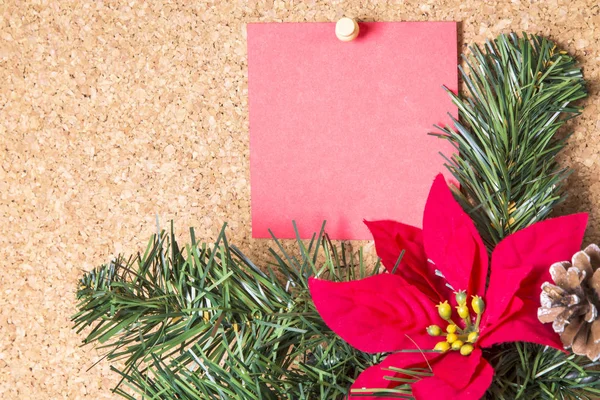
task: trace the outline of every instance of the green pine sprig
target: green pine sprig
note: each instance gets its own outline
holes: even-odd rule
[[[227,240],[223,231],[212,246],[197,242],[191,230],[191,244],[180,249],[173,236],[162,233],[153,238],[144,254],[115,260],[84,275],[79,292],[79,312],[73,317],[76,327],[89,333],[83,343],[99,345],[109,360],[121,359],[126,366],[114,369],[122,378],[115,391],[126,398],[177,399],[343,399],[355,377],[365,368],[378,362],[383,355],[368,355],[350,347],[327,328],[312,305],[306,283],[311,275],[327,276],[334,281],[364,277],[367,271],[359,252],[358,261],[326,239],[322,232],[307,243],[297,240],[297,251],[293,256],[275,239],[277,249],[271,251],[275,263],[258,268]],[[466,98],[449,93],[459,110],[459,119],[436,134],[450,141],[459,152],[447,159],[447,166],[462,187],[455,195],[474,220],[490,249],[508,234],[544,219],[564,197],[563,184],[568,171],[558,166],[555,157],[565,145],[565,138],[557,134],[566,121],[581,112],[572,102],[587,96],[582,74],[574,59],[543,37],[503,35],[485,45],[484,49],[472,48],[472,57],[465,58],[466,70],[460,70],[467,89]],[[485,353],[495,368],[495,378],[486,396],[491,399],[589,399],[599,397],[600,383],[596,365],[585,358],[526,343],[499,345]],[[397,387],[394,393],[378,392],[376,397],[411,398],[409,382]],[[426,371],[404,371],[413,381]]]
[[[556,157],[566,144],[567,135],[560,135],[559,129],[570,119],[580,114],[581,109],[573,103],[588,96],[582,72],[575,59],[546,38],[525,34],[521,36],[512,33],[487,42],[483,50],[476,46],[472,47],[470,57],[462,56],[467,69],[459,68],[467,91],[466,96],[450,95],[459,112],[459,120],[453,120],[453,127],[440,128],[443,132],[437,135],[450,141],[458,151],[455,155],[446,158],[448,168],[460,184],[460,191],[455,191],[455,197],[474,220],[480,233],[490,249],[510,234],[547,218],[555,207],[565,198],[564,182],[569,170],[558,165]],[[494,380],[486,396],[491,399],[596,399],[600,393],[600,377],[596,363],[590,363],[588,359],[530,343],[511,343],[497,346],[486,352],[495,370]]]
[[[459,67],[467,96],[460,96],[448,91],[459,112],[459,120],[453,119],[453,127],[443,127],[436,135],[449,140],[458,152],[446,159],[448,168],[460,185],[456,197],[474,220],[486,244],[491,248],[507,235],[548,217],[555,206],[564,199],[563,185],[569,170],[558,165],[555,157],[565,147],[567,135],[561,136],[557,133],[567,120],[580,114],[580,108],[573,103],[587,96],[584,79],[575,59],[546,38],[524,34],[520,36],[512,33],[487,42],[483,48],[472,46],[470,56],[462,56],[466,69]]]
[[[196,242],[194,230],[190,230],[191,243],[180,249],[173,234],[160,233],[151,239],[144,253],[127,259],[119,258],[84,275],[78,293],[79,311],[73,318],[76,328],[88,332],[83,344],[97,344],[109,361],[123,360],[124,368],[111,367],[122,377],[114,391],[127,399],[145,398],[170,400],[177,399],[340,399],[344,398],[352,382],[362,370],[379,361],[380,356],[358,352],[335,335],[322,321],[310,298],[307,278],[317,275],[336,281],[356,279],[368,275],[361,253],[351,255],[344,244],[336,246],[321,232],[306,243],[298,239],[296,253],[292,254],[275,238],[276,249],[270,249],[274,262],[260,269],[233,245],[229,244],[223,229],[213,245]]]
[[[486,357],[492,364],[495,370],[494,379],[491,386],[486,395],[486,399],[493,400],[532,399],[559,400],[591,400],[600,398],[600,362],[592,362],[585,357],[563,353],[552,348],[528,343],[518,343],[501,345],[486,351]]]
[[[454,192],[455,197],[475,222],[479,232],[490,250],[508,235],[547,218],[555,207],[565,198],[564,184],[569,170],[558,165],[556,156],[565,147],[568,136],[558,131],[568,120],[580,114],[581,109],[573,104],[587,95],[582,72],[575,59],[546,38],[525,34],[521,36],[512,33],[487,42],[482,50],[479,46],[471,46],[471,56],[462,56],[466,68],[458,67],[466,89],[465,97],[448,92],[459,113],[459,119],[453,118],[453,126],[439,127],[441,133],[432,134],[450,141],[456,150],[456,154],[444,157],[448,168],[460,185],[460,189]],[[600,378],[599,363],[592,363],[586,358],[531,343],[508,343],[486,350],[486,357],[495,369],[493,381],[486,395],[487,399],[511,400],[516,399],[600,399]],[[382,390],[376,396],[392,396],[395,392]],[[401,389],[407,397],[409,388],[405,386]]]

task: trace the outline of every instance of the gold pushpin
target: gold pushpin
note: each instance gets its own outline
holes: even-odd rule
[[[359,26],[356,20],[348,17],[343,17],[336,23],[335,32],[339,40],[344,41],[352,41],[358,36],[359,32]]]

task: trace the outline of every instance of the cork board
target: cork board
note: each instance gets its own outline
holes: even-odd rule
[[[250,210],[246,43],[245,24],[259,21],[335,21],[344,14],[368,21],[459,21],[459,51],[468,43],[479,42],[504,32],[524,30],[549,36],[581,60],[591,92],[583,115],[568,125],[575,132],[561,160],[576,170],[569,180],[570,198],[561,211],[587,211],[592,213],[586,243],[600,241],[600,214],[596,210],[600,200],[600,79],[600,8],[593,0],[501,1],[493,5],[483,0],[336,2],[325,1],[149,2],[36,0],[27,2],[4,0],[0,9],[0,226],[4,229],[0,239],[0,398],[9,399],[118,399],[109,390],[118,381],[105,362],[88,371],[100,355],[90,348],[79,348],[81,337],[71,330],[70,317],[75,310],[74,292],[81,272],[109,260],[115,253],[137,251],[155,230],[155,213],[165,222],[173,218],[180,233],[195,225],[198,237],[214,238],[224,221],[229,221],[231,240],[257,260],[264,260],[269,242],[250,239]]]

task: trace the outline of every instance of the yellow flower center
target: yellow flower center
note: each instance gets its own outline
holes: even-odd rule
[[[475,322],[473,322],[471,311],[466,303],[467,297],[465,291],[455,292],[458,305],[456,307],[457,314],[462,320],[465,327],[461,328],[452,319],[452,310],[450,305],[447,300],[439,303],[436,307],[441,318],[445,320],[448,324],[445,330],[447,333],[438,326],[434,325],[427,327],[428,334],[432,336],[444,336],[445,340],[437,343],[434,348],[435,351],[444,352],[451,351],[459,351],[461,355],[466,356],[470,355],[474,349],[474,344],[478,341],[481,317],[485,309],[485,304],[482,298],[478,296],[472,296],[471,307],[475,315]]]

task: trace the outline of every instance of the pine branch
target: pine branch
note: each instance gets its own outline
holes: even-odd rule
[[[574,58],[557,48],[555,44],[541,36],[500,35],[494,42],[487,42],[483,51],[477,46],[471,48],[471,57],[462,56],[468,70],[459,69],[467,90],[468,97],[462,97],[449,93],[458,108],[460,120],[454,120],[454,127],[439,128],[443,131],[439,136],[450,141],[460,153],[447,159],[447,167],[460,184],[460,192],[454,192],[457,199],[474,220],[490,250],[507,235],[547,218],[555,206],[565,198],[563,187],[568,171],[557,164],[556,157],[566,144],[566,138],[556,135],[568,119],[578,116],[581,110],[572,103],[587,96],[582,73]],[[583,357],[565,354],[559,351],[528,343],[511,343],[494,347],[488,355],[495,370],[494,380],[488,392],[489,399],[585,399],[598,398],[600,393],[600,375],[595,364]]]
[[[436,135],[449,140],[460,153],[447,159],[447,167],[458,181],[462,190],[455,195],[474,220],[487,245],[491,248],[507,235],[546,218],[555,206],[564,199],[563,184],[568,171],[558,165],[555,158],[566,144],[565,138],[558,137],[557,132],[567,121],[580,113],[574,102],[587,96],[581,70],[573,57],[558,49],[554,43],[539,36],[500,35],[496,40],[487,42],[483,50],[476,46],[471,48],[471,56],[462,56],[468,70],[459,67],[467,92],[467,97],[461,97],[449,92],[454,104],[458,107],[460,120],[453,120],[454,127],[439,128],[443,132]]]
[[[600,398],[600,362],[593,363],[586,358],[574,354],[568,355],[554,349],[527,343],[517,343],[500,346],[486,353],[486,358],[494,365],[495,371],[494,380],[486,398],[491,400],[536,399],[544,399],[548,400],[565,399],[591,400]]]
[[[98,343],[109,360],[122,359],[126,366],[121,370],[112,367],[123,378],[115,391],[126,398],[181,399],[213,398],[222,399],[343,399],[353,381],[362,370],[379,361],[379,357],[357,351],[336,336],[323,322],[310,299],[307,283],[309,277],[319,273],[333,280],[357,279],[366,275],[361,252],[357,264],[344,245],[336,247],[322,232],[306,244],[298,239],[296,243],[298,256],[292,255],[275,239],[278,250],[271,250],[274,262],[262,271],[234,246],[229,244],[223,230],[212,247],[197,242],[191,229],[191,244],[180,249],[172,233],[153,237],[144,254],[127,260],[120,258],[83,276],[78,294],[80,311],[72,318],[79,330],[92,327],[83,343]]]
[[[366,275],[361,257],[358,264],[319,233],[307,245],[297,239],[298,257],[290,255],[276,239],[278,251],[272,250],[275,263],[262,271],[233,246],[229,245],[223,231],[213,246],[197,243],[191,230],[192,243],[180,250],[172,234],[153,237],[145,253],[129,259],[120,258],[85,275],[78,293],[80,312],[74,316],[75,327],[91,329],[84,343],[99,343],[110,360],[123,359],[122,384],[115,390],[125,398],[184,399],[210,398],[227,399],[342,399],[358,372],[378,361],[379,357],[353,350],[325,326],[311,302],[307,287],[307,277],[326,274],[330,280],[351,280]],[[487,245],[491,248],[507,235],[547,217],[555,205],[565,197],[562,188],[567,171],[559,167],[554,159],[566,143],[556,134],[566,121],[580,113],[571,103],[586,96],[583,78],[573,58],[555,48],[552,42],[536,36],[509,35],[488,43],[483,51],[476,47],[465,61],[469,72],[461,71],[470,97],[451,95],[459,110],[460,119],[437,135],[451,141],[460,152],[447,160],[447,166],[462,186],[456,196],[475,221]],[[600,380],[595,365],[584,359],[538,346],[524,343],[499,346],[486,356],[492,360],[496,373],[487,397],[503,399],[592,398],[599,393]],[[410,397],[410,388],[404,386],[390,396]]]
[[[464,97],[448,92],[459,111],[459,120],[453,119],[453,127],[439,128],[442,132],[433,134],[451,142],[457,151],[455,155],[446,158],[446,166],[460,184],[460,191],[455,191],[455,197],[475,222],[479,232],[490,250],[506,236],[548,217],[555,206],[565,198],[563,187],[568,171],[557,164],[556,157],[566,144],[566,137],[558,137],[558,131],[569,120],[581,112],[573,103],[587,96],[582,73],[574,58],[559,49],[550,40],[537,36],[509,34],[500,36],[493,41],[487,42],[483,50],[477,46],[471,47],[471,56],[462,56],[467,69],[459,68],[468,94]],[[530,343],[509,343],[486,350],[486,357],[493,365],[495,372],[493,382],[487,394],[488,399],[585,399],[600,398],[600,374],[597,363],[590,363],[588,359]],[[381,392],[382,397],[394,392]]]

